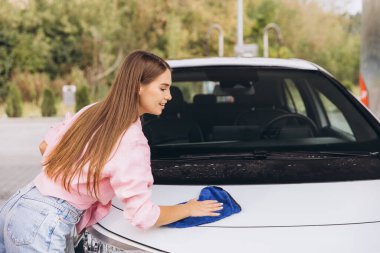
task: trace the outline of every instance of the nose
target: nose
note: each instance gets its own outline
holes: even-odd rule
[[[168,93],[166,94],[165,99],[168,101],[170,101],[172,98],[170,91],[170,89],[168,89]]]

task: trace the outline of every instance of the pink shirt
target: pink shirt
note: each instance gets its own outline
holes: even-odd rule
[[[87,174],[81,176],[78,184],[78,179],[76,176],[71,184],[71,192],[66,191],[58,182],[56,183],[46,176],[43,168],[40,174],[35,178],[34,182],[36,186],[42,194],[57,197],[65,200],[77,208],[85,211],[80,221],[77,225],[78,232],[87,227],[96,223],[108,214],[111,206],[111,200],[116,196],[124,203],[124,217],[131,222],[134,226],[144,229],[151,227],[155,224],[160,214],[160,208],[151,201],[151,191],[153,183],[153,178],[150,165],[150,150],[147,140],[142,131],[140,118],[127,129],[121,138],[119,146],[116,147],[104,168],[101,176],[98,199],[92,197],[87,193],[86,184]],[[59,140],[77,117],[78,115],[89,107],[88,105],[72,117],[67,115],[64,121],[52,127],[46,134],[44,139],[48,145],[42,158],[42,162],[57,144]],[[85,174],[88,167],[84,167]],[[76,190],[79,185],[79,194]]]

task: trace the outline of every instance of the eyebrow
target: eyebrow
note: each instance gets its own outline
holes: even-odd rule
[[[162,83],[160,84],[168,87],[172,86],[170,84],[166,83]]]

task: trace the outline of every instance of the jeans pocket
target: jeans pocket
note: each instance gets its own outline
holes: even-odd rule
[[[22,199],[13,209],[7,225],[6,224],[8,234],[13,243],[18,246],[31,244],[34,240],[40,227],[44,221],[48,214],[47,210],[39,208],[36,206],[30,205],[26,203],[25,199]]]
[[[81,217],[81,215],[73,211],[69,210],[68,211],[68,212],[64,214],[59,217],[60,222],[64,223],[68,225],[74,225],[78,223]]]

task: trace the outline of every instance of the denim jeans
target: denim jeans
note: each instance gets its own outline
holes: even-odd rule
[[[75,225],[80,219],[83,211],[77,209],[64,200],[49,196],[43,196],[33,184],[29,184],[17,192],[0,207],[0,253],[16,253],[21,252],[25,253],[32,252],[74,252],[73,241],[72,239],[75,231]]]

